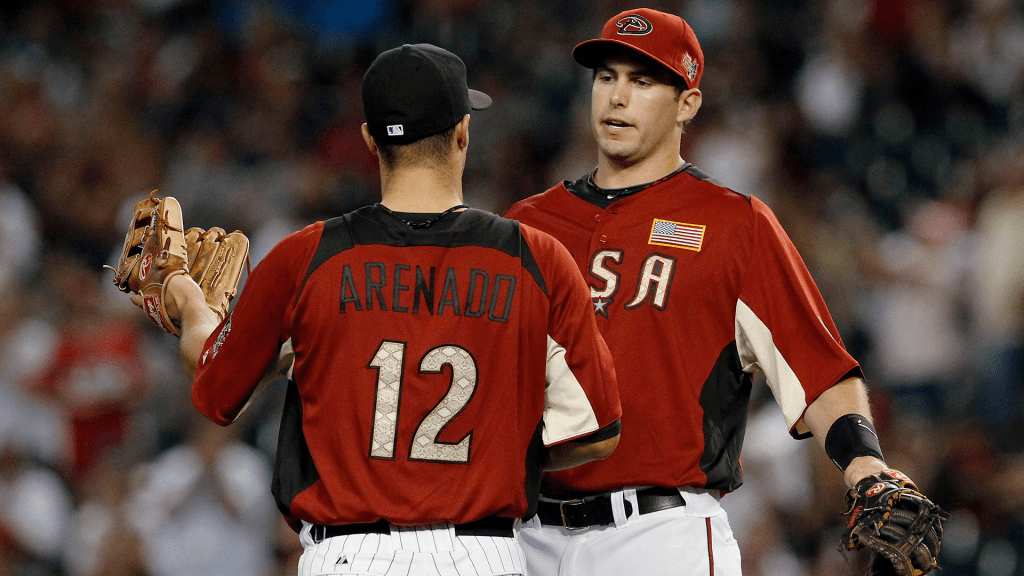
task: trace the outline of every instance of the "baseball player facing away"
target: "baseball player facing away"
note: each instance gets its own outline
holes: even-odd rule
[[[182,324],[181,352],[186,371],[196,370],[191,394],[196,407],[213,422],[226,426],[238,417],[266,373],[277,369],[280,349],[287,350],[289,384],[280,431],[273,494],[304,545],[298,575],[347,574],[459,576],[526,573],[522,551],[514,537],[514,520],[535,513],[541,473],[606,457],[618,442],[620,410],[612,358],[596,327],[587,288],[567,251],[548,233],[462,205],[462,175],[467,155],[469,110],[487,108],[491,98],[466,87],[466,66],[457,56],[432,45],[402,45],[379,55],[363,77],[364,140],[380,160],[382,202],[305,228],[281,241],[252,272],[231,314],[218,326],[199,289],[187,275],[176,276],[168,286],[168,309]]]
[[[697,113],[703,99],[698,87],[704,68],[703,54],[691,26],[677,16],[648,9],[623,11],[606,22],[601,37],[576,45],[572,57],[593,72],[591,124],[599,149],[597,169],[576,181],[567,181],[514,205],[505,216],[553,234],[569,249],[590,288],[594,315],[616,362],[625,431],[616,453],[601,461],[544,475],[538,515],[523,524],[520,537],[532,575],[740,575],[740,551],[718,499],[741,485],[740,455],[753,371],[763,372],[794,437],[816,436],[842,471],[848,485],[886,468],[873,428],[860,366],[846,351],[823,300],[798,253],[770,209],[759,200],[725,188],[679,156],[684,125]]]

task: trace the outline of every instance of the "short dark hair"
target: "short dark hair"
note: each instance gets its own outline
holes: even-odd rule
[[[420,139],[408,144],[383,145],[378,141],[378,156],[382,164],[391,169],[401,166],[423,165],[438,167],[444,165],[448,160],[452,147],[452,141],[455,135],[457,124],[446,131]]]

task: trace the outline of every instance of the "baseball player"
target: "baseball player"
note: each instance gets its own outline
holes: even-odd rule
[[[163,305],[182,333],[181,352],[187,370],[195,369],[192,397],[197,408],[212,421],[227,426],[239,416],[270,365],[273,373],[283,358],[289,380],[272,489],[281,511],[300,535],[305,550],[297,572],[302,576],[322,574],[453,575],[526,573],[521,549],[514,538],[513,519],[534,514],[542,469],[554,470],[608,456],[617,443],[620,413],[612,359],[596,327],[587,288],[567,251],[547,233],[462,205],[462,175],[467,155],[469,112],[490,106],[490,97],[467,88],[465,66],[457,56],[434,46],[419,43],[385,51],[369,67],[363,79],[364,140],[381,161],[382,202],[308,227],[281,241],[252,272],[232,312],[218,326],[198,287],[186,274],[170,277]]]
[[[754,371],[763,372],[795,438],[815,436],[843,472],[850,487],[875,473],[904,481],[897,471],[887,471],[872,423],[860,366],[846,351],[831,317],[801,258],[769,208],[759,200],[725,188],[679,156],[683,129],[701,107],[702,95],[698,88],[704,69],[704,57],[692,28],[678,16],[647,9],[623,11],[606,22],[601,37],[576,45],[572,57],[593,72],[591,126],[599,148],[597,169],[575,181],[567,181],[514,205],[505,216],[551,233],[567,247],[590,288],[594,315],[615,359],[626,432],[617,451],[606,460],[544,475],[538,515],[524,524],[520,535],[531,575],[591,576],[633,574],[740,575],[740,551],[718,499],[741,485],[740,455]]]

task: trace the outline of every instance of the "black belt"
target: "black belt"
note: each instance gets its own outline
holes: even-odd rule
[[[570,530],[586,528],[591,526],[611,524],[614,520],[610,495],[602,495],[588,500],[580,499],[557,502],[539,501],[537,516],[543,525],[560,525]],[[639,514],[645,514],[686,505],[685,501],[676,488],[653,487],[636,491]],[[632,503],[624,498],[625,514],[627,518],[632,514]]]
[[[333,525],[312,524],[310,534],[316,544],[327,538],[346,535],[375,533],[380,534],[389,534],[392,526],[385,520],[372,523]],[[486,517],[480,520],[463,524],[454,525],[456,536],[484,536],[512,538],[514,518]]]

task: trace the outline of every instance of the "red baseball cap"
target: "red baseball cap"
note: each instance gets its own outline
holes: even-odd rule
[[[704,56],[694,31],[681,17],[647,8],[641,8],[623,12],[611,18],[604,26],[601,38],[584,41],[574,48],[573,57],[579,64],[592,69],[600,65],[608,50],[613,45],[626,46],[659,62],[683,78],[689,88],[697,88],[704,70]]]

